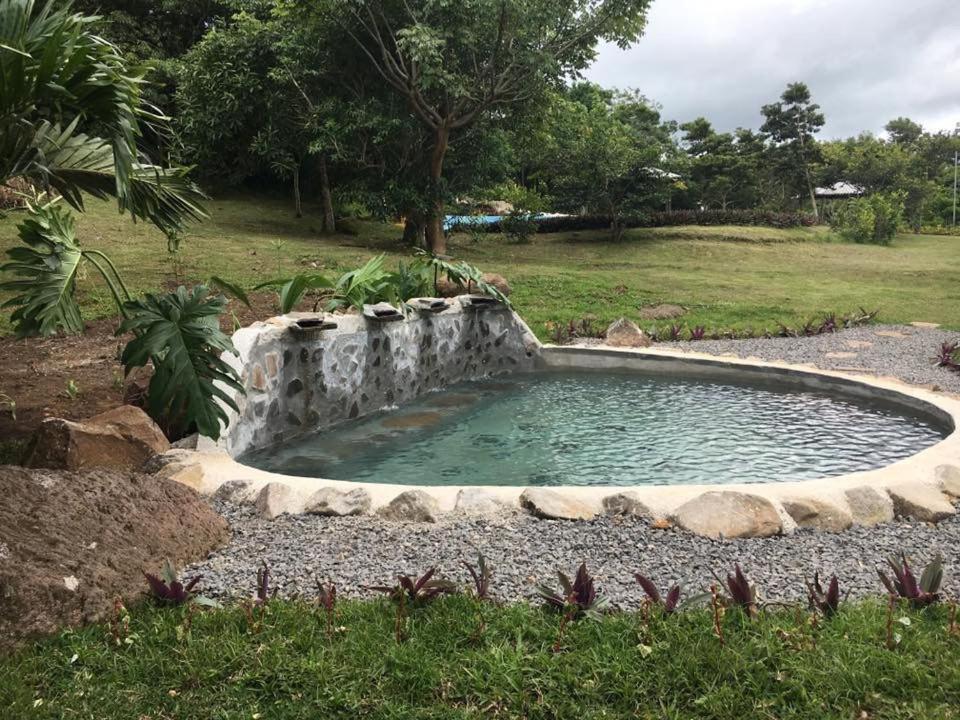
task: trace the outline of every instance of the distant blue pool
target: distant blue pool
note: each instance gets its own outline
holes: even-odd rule
[[[492,215],[447,215],[444,220],[444,230],[449,230],[453,227],[459,225],[488,225],[493,224],[502,220],[504,216]],[[538,213],[530,216],[537,220],[550,217],[556,217],[560,215],[553,213]]]

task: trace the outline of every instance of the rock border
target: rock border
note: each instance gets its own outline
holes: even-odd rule
[[[804,366],[713,356],[660,349],[614,349],[607,347],[547,347],[540,351],[538,369],[644,370],[679,375],[776,382],[801,388],[834,389],[886,400],[933,416],[953,430],[949,436],[935,445],[887,467],[832,477],[802,481],[747,484],[663,486],[614,486],[529,488],[522,486],[404,486],[285,476],[244,466],[222,452],[178,452],[160,471],[206,494],[217,493],[223,484],[231,484],[219,493],[239,502],[255,503],[264,517],[305,512],[311,498],[321,489],[330,508],[342,502],[390,521],[441,522],[464,513],[516,512],[521,509],[549,521],[587,521],[598,515],[639,515],[659,527],[674,525],[710,537],[767,537],[803,528],[836,533],[854,525],[870,526],[906,516],[922,522],[937,522],[956,513],[960,487],[960,399],[888,378],[865,377]],[[362,502],[348,502],[344,495],[363,490]],[[465,503],[466,496],[474,496],[477,502]]]

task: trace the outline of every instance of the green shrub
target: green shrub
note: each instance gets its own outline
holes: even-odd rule
[[[524,210],[513,210],[500,221],[500,227],[504,235],[509,241],[517,243],[527,243],[538,230],[538,222],[535,216]]]
[[[617,218],[618,225],[624,229],[697,225],[702,226],[732,225],[743,226],[759,226],[779,228],[808,227],[815,225],[817,221],[813,216],[797,212],[777,212],[762,210],[729,209],[725,210],[683,210],[652,212],[640,215],[625,215]],[[597,230],[610,230],[613,224],[610,215],[566,215],[560,216],[539,217],[534,222],[537,233],[546,233]],[[505,219],[481,226],[477,230],[494,233],[501,232],[507,234],[506,226],[509,220]],[[451,227],[451,232],[468,230],[465,225]]]
[[[831,224],[834,230],[845,239],[854,243],[887,245],[891,243],[903,219],[905,194],[900,192],[886,194],[878,193],[865,197],[849,200],[838,209]]]

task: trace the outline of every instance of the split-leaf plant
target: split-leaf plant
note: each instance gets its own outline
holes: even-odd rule
[[[18,336],[82,332],[83,324],[75,293],[86,264],[97,270],[131,330],[140,335],[139,323],[149,322],[149,341],[138,337],[139,347],[129,354],[151,359],[159,375],[170,378],[193,365],[190,388],[182,393],[168,391],[150,405],[172,410],[174,418],[156,417],[162,424],[179,423],[218,438],[222,416],[212,381],[234,377],[232,371],[218,367],[214,354],[229,348],[213,331],[211,321],[198,322],[196,313],[183,322],[172,308],[182,302],[181,295],[133,301],[116,267],[102,251],[80,246],[73,218],[65,204],[82,213],[85,196],[116,199],[120,211],[155,224],[175,245],[187,223],[207,217],[201,203],[204,194],[188,179],[188,167],[164,167],[151,163],[141,138],[144,124],[158,137],[170,132],[169,119],[142,99],[148,68],[131,66],[115,46],[96,34],[97,18],[74,12],[68,3],[0,0],[0,150],[0,187],[19,188],[27,213],[17,227],[21,244],[7,251],[8,260],[0,269],[12,277],[0,284],[0,290],[13,294],[2,307],[12,309],[11,320]],[[202,292],[195,292],[196,305],[202,305]],[[197,313],[207,318],[210,305]],[[151,383],[151,390],[159,392],[160,385]]]

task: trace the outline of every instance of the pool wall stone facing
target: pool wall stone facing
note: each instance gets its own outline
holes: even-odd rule
[[[504,309],[471,317],[459,307],[418,326],[416,320],[395,328],[367,329],[360,317],[316,341],[283,339],[295,317],[276,318],[240,332],[234,337],[244,361],[245,383],[260,382],[257,366],[264,372],[264,385],[276,395],[306,375],[301,371],[285,373],[303,347],[310,353],[323,347],[324,362],[352,360],[344,391],[326,403],[327,425],[349,416],[360,391],[357,378],[380,377],[380,386],[406,387],[409,397],[442,384],[493,372],[536,369],[638,370],[776,384],[800,389],[836,390],[887,401],[935,419],[951,431],[943,441],[901,461],[879,469],[807,481],[748,484],[614,487],[497,487],[404,486],[284,476],[241,465],[231,456],[259,441],[273,442],[284,415],[274,412],[255,430],[244,428],[249,411],[242,407],[245,419],[219,445],[203,438],[196,452],[173,450],[158,471],[224,501],[254,504],[262,518],[307,512],[331,516],[375,513],[388,522],[444,522],[466,514],[505,514],[523,512],[548,520],[588,520],[601,514],[642,516],[656,527],[677,527],[712,538],[769,537],[802,529],[837,532],[854,525],[871,526],[903,517],[934,523],[955,514],[960,492],[960,399],[888,378],[861,377],[809,367],[667,350],[540,346],[521,319]],[[410,363],[425,357],[419,344],[427,334],[436,335],[442,331],[449,351],[468,354],[470,359],[443,359],[428,349],[425,359],[444,368],[436,375],[432,366],[427,380],[410,385]],[[384,364],[383,353],[373,350],[373,339],[390,333],[393,351],[398,339],[413,340],[418,352],[407,351],[382,374],[367,372],[375,356]],[[477,338],[503,337],[498,349],[511,353],[517,364],[493,355],[477,365]],[[357,413],[377,406],[369,397],[357,406]],[[286,403],[286,412],[297,412],[295,404]],[[389,377],[390,373],[403,374],[403,382]],[[361,341],[370,351],[358,355]],[[254,392],[246,404],[259,401]]]
[[[426,392],[460,382],[517,371],[532,370],[541,345],[520,318],[506,306],[471,307],[465,297],[452,299],[446,311],[428,314],[412,310],[406,319],[389,322],[372,321],[361,315],[290,314],[254,324],[235,333],[232,340],[240,356],[223,355],[239,373],[247,395],[234,394],[240,414],[228,409],[230,424],[218,443],[203,438],[198,449],[222,449],[233,457],[380,410],[385,407],[405,403]],[[304,320],[323,320],[337,324],[332,330],[301,329],[296,322]]]

